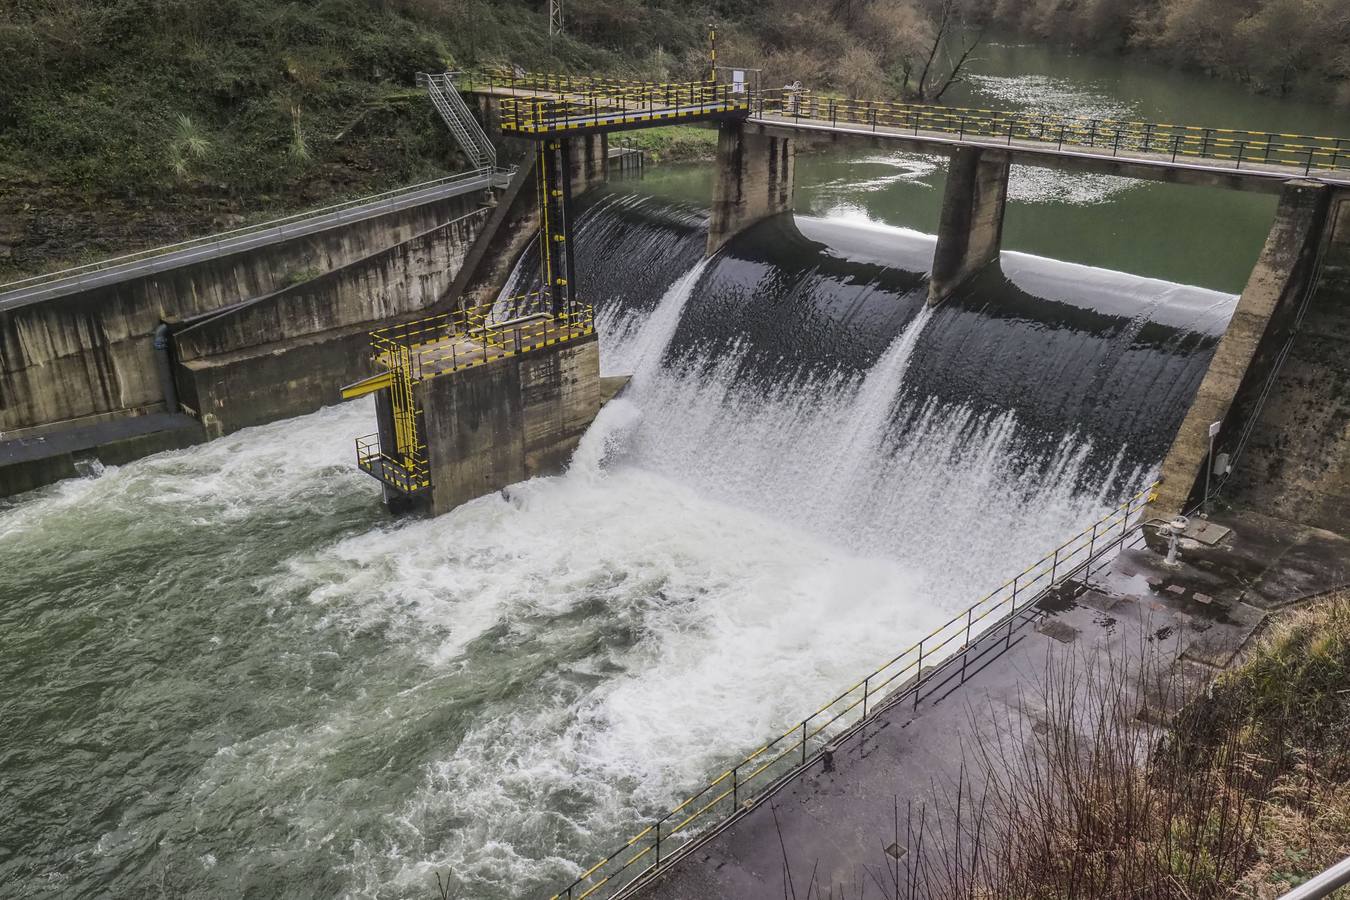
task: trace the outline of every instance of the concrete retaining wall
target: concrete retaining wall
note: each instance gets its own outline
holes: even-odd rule
[[[480,204],[477,193],[425,204],[278,243],[0,312],[0,431],[15,437],[43,427],[164,406],[155,368],[150,336],[161,320],[182,321],[278,291],[299,273],[329,270],[348,265],[470,212]]]

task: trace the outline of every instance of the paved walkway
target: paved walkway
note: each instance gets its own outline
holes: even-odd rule
[[[1214,548],[1197,546],[1183,553],[1183,565],[1172,569],[1145,547],[1125,551],[1110,567],[1024,616],[1012,636],[996,634],[976,646],[990,651],[962,688],[940,690],[915,705],[911,700],[883,712],[839,745],[831,772],[817,762],[787,781],[773,796],[686,854],[634,894],[648,900],[782,900],[789,863],[792,883],[787,894],[805,897],[814,870],[820,896],[889,896],[887,863],[914,858],[906,846],[906,808],[926,804],[928,820],[951,823],[950,792],[961,772],[963,749],[977,739],[994,740],[1022,727],[1037,729],[1045,709],[1036,690],[1051,659],[1075,649],[1082,659],[1135,658],[1147,653],[1176,666],[1188,679],[1206,679],[1230,661],[1272,609],[1350,581],[1350,541],[1328,532],[1294,527],[1255,515],[1227,520],[1236,530]],[[942,835],[927,830],[926,853],[948,853]],[[900,818],[898,843],[895,824],[897,806]]]

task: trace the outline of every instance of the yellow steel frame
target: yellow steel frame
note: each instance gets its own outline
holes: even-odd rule
[[[1089,566],[1113,546],[1119,546],[1138,525],[1144,506],[1155,497],[1156,483],[1138,493],[1089,528],[1077,534],[982,599],[888,661],[785,732],[756,749],[587,870],[549,900],[582,900],[595,896],[613,896],[652,871],[693,838],[695,827],[719,823],[753,806],[807,761],[810,748],[847,733],[873,713],[913,696],[949,662],[958,661],[998,623],[1015,621],[1010,617],[1030,606],[1047,590]]]

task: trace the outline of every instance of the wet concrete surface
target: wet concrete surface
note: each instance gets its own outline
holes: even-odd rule
[[[817,759],[785,781],[774,794],[688,852],[634,892],[636,896],[666,900],[780,900],[784,895],[805,897],[814,879],[818,896],[891,896],[891,865],[915,858],[910,827],[921,813],[926,823],[922,851],[934,857],[951,853],[956,787],[961,782],[966,797],[982,788],[977,770],[963,763],[977,745],[1011,746],[1009,735],[1045,731],[1043,686],[1047,669],[1069,653],[1083,659],[1152,660],[1193,686],[1202,685],[1238,656],[1273,609],[1350,583],[1350,541],[1334,534],[1247,514],[1213,518],[1234,530],[1214,547],[1195,541],[1184,542],[1178,566],[1167,566],[1162,555],[1141,542],[1085,581],[1068,583],[1009,625],[998,626],[973,645],[965,675],[881,711],[861,729],[838,742],[831,772]],[[1152,695],[1147,687],[1137,699],[1139,728],[1150,729],[1166,723],[1176,694]]]

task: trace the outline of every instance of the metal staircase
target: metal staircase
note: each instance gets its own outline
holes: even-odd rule
[[[417,73],[417,83],[426,89],[429,97],[464,153],[474,167],[481,169],[496,168],[497,161],[496,151],[487,135],[469,109],[454,84],[454,73],[429,74]]]

